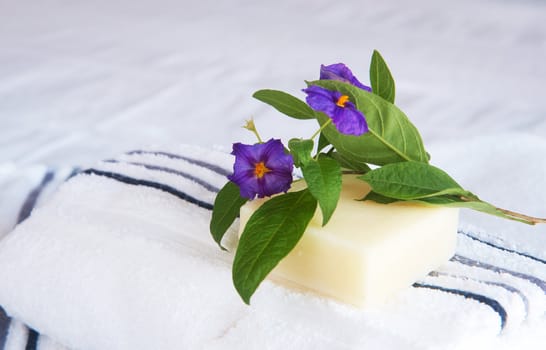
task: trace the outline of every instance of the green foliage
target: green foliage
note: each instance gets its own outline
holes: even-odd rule
[[[399,199],[391,198],[381,195],[373,191],[371,191],[361,200],[368,200],[373,201],[380,204],[388,204],[401,201]]]
[[[371,61],[370,68],[370,80],[373,93],[381,97],[391,103],[394,103],[395,99],[395,83],[390,71],[386,63],[380,53],[376,50],[374,50]]]
[[[317,85],[330,90],[335,90],[347,95],[360,111],[364,113],[370,131],[360,136],[345,135],[338,132],[334,125],[329,125],[323,129],[324,135],[342,156],[349,161],[357,164],[366,163],[378,165],[383,165],[396,162],[409,161],[428,162],[427,155],[420,135],[418,131],[401,110],[391,103],[376,95],[343,82],[327,80],[309,82],[310,85]],[[320,126],[328,121],[329,117],[322,113],[316,113]]]
[[[483,201],[474,194],[464,189],[446,173],[440,169],[427,164],[414,162],[406,162],[387,165],[369,172],[359,178],[367,182],[373,190],[365,196],[364,200],[371,200],[379,203],[386,204],[398,201],[409,201],[426,205],[465,208],[471,209],[504,218],[530,224],[535,224],[544,220],[530,217],[498,208],[491,204]]]
[[[323,133],[320,133],[319,137],[318,146],[317,152],[320,152],[330,145],[331,145],[329,141],[326,138]]]
[[[311,155],[313,148],[314,144],[313,140],[291,139],[288,144],[288,146],[293,157],[295,165],[299,167],[311,161]]]
[[[507,219],[516,221],[531,225],[538,223],[545,223],[544,219],[539,219],[527,216],[501,209],[487,202],[481,200],[473,194],[474,198],[469,198],[458,196],[453,196],[445,195],[443,196],[433,197],[416,200],[414,202],[423,204],[424,205],[431,205],[449,207],[466,208]]]
[[[282,113],[296,119],[313,119],[315,115],[314,111],[304,102],[291,95],[281,91],[265,89],[257,91],[253,95],[253,97],[265,103],[270,105]]]
[[[371,170],[371,169],[367,163],[363,162],[357,162],[346,159],[343,155],[339,153],[334,151],[335,152],[331,152],[330,156],[338,162],[342,168],[353,170],[360,173],[364,174]]]
[[[322,156],[317,160],[313,160],[305,164],[302,168],[303,175],[309,190],[313,196],[318,202],[322,212],[323,218],[322,226],[327,224],[335,210],[340,196],[342,181],[341,167],[337,161],[327,156]]]
[[[251,297],[261,282],[271,271],[294,247],[299,241],[316,210],[317,202],[307,189],[302,191],[287,193],[270,199],[254,212],[247,223],[241,236],[233,264],[232,275],[235,287],[244,302],[249,304]]]
[[[360,174],[359,178],[370,185],[371,191],[361,200],[369,200],[383,204],[405,201],[427,206],[438,206],[468,208],[504,218],[531,224],[546,223],[546,219],[535,218],[495,207],[466,190],[442,170],[429,164],[430,156],[426,151],[420,134],[404,113],[394,105],[395,97],[395,82],[387,65],[379,52],[374,51],[369,69],[372,93],[343,82],[332,80],[320,80],[307,83],[346,95],[365,116],[369,128],[368,132],[360,136],[345,135],[338,131],[327,115],[313,110],[305,102],[284,92],[275,90],[259,90],[252,96],[270,105],[288,116],[298,119],[316,119],[321,128],[310,138],[294,138],[289,141],[287,150],[292,156],[296,167],[300,168],[307,186],[305,190],[278,195],[270,199],[254,212],[247,223],[240,239],[233,265],[233,284],[246,304],[262,281],[272,270],[297,244],[319,206],[323,217],[322,226],[326,225],[334,213],[340,197],[343,172]],[[223,236],[238,216],[240,208],[247,200],[241,197],[237,185],[229,181],[216,196],[210,227],[213,238],[220,247]],[[252,121],[246,126],[259,137]]]
[[[212,216],[210,224],[210,231],[216,243],[223,249],[225,248],[221,245],[221,241],[227,230],[239,215],[239,211],[242,205],[246,203],[247,199],[240,196],[240,191],[237,185],[230,181],[221,189],[216,197],[213,208]]]
[[[405,162],[389,164],[371,171],[359,177],[370,185],[375,193],[388,197],[403,200],[410,200],[443,195],[456,195],[470,197],[474,196],[470,192],[466,191],[446,173],[440,169],[428,164],[410,161],[412,162]]]

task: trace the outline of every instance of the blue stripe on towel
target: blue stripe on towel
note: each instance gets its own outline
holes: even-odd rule
[[[153,170],[160,171],[172,174],[178,175],[185,178],[195,182],[202,186],[208,190],[215,193],[219,192],[220,189],[212,185],[207,182],[188,173],[184,172],[174,169],[166,167],[153,165],[145,163],[139,162],[123,162],[113,159],[105,160],[104,162],[117,164],[122,163],[137,166],[143,167],[149,170]]]
[[[36,350],[37,348],[39,336],[39,333],[37,332],[33,329],[29,328],[28,331],[27,343],[25,349],[26,350]]]
[[[428,275],[434,277],[441,276],[445,276],[457,279],[468,280],[474,281],[480,283],[492,286],[496,286],[504,289],[519,296],[524,304],[526,316],[529,314],[529,301],[526,295],[518,289],[510,285],[504,283],[478,279],[469,277],[462,275],[452,274],[441,272],[433,271]]]
[[[522,256],[544,264],[546,264],[546,261],[544,260],[528,254],[516,251],[511,249],[496,245],[490,242],[486,241],[483,240],[475,236],[463,231],[458,231],[458,233],[463,235],[473,240],[494,248],[503,251]]]
[[[470,292],[457,289],[447,288],[439,286],[427,284],[418,283],[414,283],[412,287],[431,289],[462,296],[467,299],[472,299],[479,302],[484,304],[492,308],[499,316],[501,320],[501,330],[505,328],[506,323],[507,319],[507,313],[503,306],[497,301],[493,299],[480,294]]]
[[[183,160],[192,164],[198,165],[204,167],[217,173],[221,175],[227,176],[231,174],[231,172],[219,166],[203,161],[167,152],[159,151],[151,151],[136,150],[125,153],[131,155],[136,154],[140,155],[144,154],[159,155],[165,156],[172,159],[178,159]]]
[[[546,293],[546,282],[534,276],[507,269],[486,263],[472,259],[457,254],[450,260],[469,266],[481,268],[493,271],[499,273],[504,273],[509,274],[515,277],[526,280],[536,285],[543,290],[544,293]]]
[[[529,314],[529,301],[525,294],[518,289],[510,285],[503,283],[499,282],[487,281],[480,281],[482,282],[489,285],[496,286],[503,288],[506,290],[518,295],[522,300],[524,305],[525,311],[525,319]]]
[[[4,349],[5,344],[7,339],[9,327],[11,320],[7,315],[3,309],[4,308],[0,307],[0,349]]]
[[[83,170],[82,174],[92,174],[109,178],[113,179],[126,184],[133,185],[137,185],[144,186],[160,190],[166,192],[175,196],[183,200],[191,203],[208,210],[212,210],[213,206],[212,204],[202,201],[172,187],[164,184],[146,180],[132,178],[122,174],[98,170],[96,169],[88,169],[84,171]]]
[[[36,203],[40,194],[45,186],[54,179],[54,173],[52,170],[48,170],[44,176],[40,184],[30,192],[25,201],[22,207],[19,212],[17,223],[19,223],[26,219],[30,214]]]
[[[65,181],[67,181],[78,174],[81,170],[79,167],[74,167],[71,172],[67,177]]]

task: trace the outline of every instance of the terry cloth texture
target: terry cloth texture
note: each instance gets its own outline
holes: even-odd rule
[[[544,327],[546,306],[546,259],[526,253],[525,248],[482,232],[459,231],[457,254],[443,266],[416,283],[385,305],[365,312],[312,294],[293,291],[265,280],[249,306],[244,305],[231,285],[231,254],[219,250],[209,234],[209,220],[215,195],[225,182],[233,161],[229,154],[189,146],[170,151],[132,151],[76,173],[76,169],[36,169],[27,176],[3,176],[0,189],[9,195],[11,205],[2,209],[2,221],[22,222],[0,242],[0,349],[233,349],[461,349],[503,345],[516,338],[530,348],[542,341],[534,330]],[[225,245],[233,250],[237,236],[232,227]],[[25,179],[24,184],[17,187],[14,179]]]

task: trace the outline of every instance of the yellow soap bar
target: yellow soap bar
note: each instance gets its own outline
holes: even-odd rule
[[[380,304],[400,290],[408,287],[451,258],[455,253],[459,209],[427,206],[408,203],[379,204],[371,201],[356,201],[364,196],[371,190],[367,184],[353,176],[344,176],[343,187],[337,209],[326,226],[322,227],[322,216],[318,208],[302,238],[290,254],[283,259],[271,273],[268,278],[313,291],[359,307],[366,307]],[[251,215],[264,201],[259,199],[248,202],[242,207],[240,213],[240,234]]]

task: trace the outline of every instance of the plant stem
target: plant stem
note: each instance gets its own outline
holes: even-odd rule
[[[330,124],[331,124],[332,120],[331,118],[328,118],[328,121],[323,124],[310,138],[312,140],[327,126]]]
[[[252,119],[246,121],[246,124],[242,127],[254,133],[259,143],[263,143],[263,141],[260,136],[255,126],[253,118],[250,118]]]
[[[533,225],[541,223],[546,224],[546,218],[539,218],[526,215],[508,210],[500,208],[496,208],[504,214],[511,217],[522,220],[529,224]]]
[[[263,143],[263,141],[260,136],[258,132],[256,131],[258,130],[253,130],[253,132],[256,136],[258,140],[259,143]]]
[[[501,213],[507,218],[522,222],[528,224],[533,225],[537,224],[542,223],[546,224],[546,218],[539,218],[530,216],[512,211],[504,209],[497,207],[493,207]],[[459,198],[464,201],[467,202],[480,201],[478,197],[471,198],[464,196],[460,196]]]

